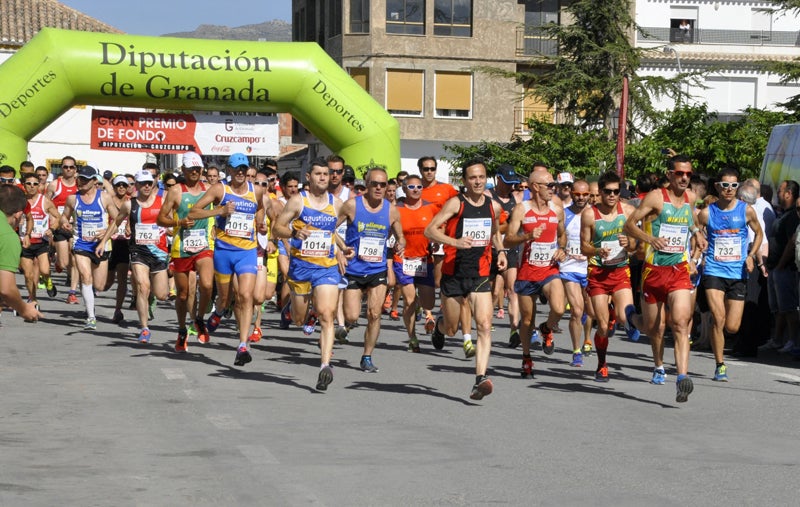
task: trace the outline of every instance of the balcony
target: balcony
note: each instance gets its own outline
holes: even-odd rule
[[[543,107],[524,107],[518,106],[513,108],[514,123],[513,134],[521,137],[530,135],[530,129],[528,126],[528,120],[534,118],[545,119],[553,122],[553,113],[549,110]]]
[[[653,42],[699,44],[736,45],[759,46],[800,46],[800,31],[775,31],[741,30],[710,29],[696,28],[688,32],[678,28],[660,27],[642,27],[638,35],[640,42]]]
[[[521,57],[554,56],[558,54],[558,45],[556,40],[545,34],[541,27],[525,25],[527,26],[517,28],[516,33],[516,56]]]

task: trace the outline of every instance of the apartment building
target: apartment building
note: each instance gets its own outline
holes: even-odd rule
[[[553,42],[542,39],[536,28],[544,22],[560,20],[559,0],[488,0],[293,0],[293,41],[315,41],[365,89],[397,119],[400,125],[402,168],[416,171],[416,159],[423,155],[443,156],[445,144],[476,143],[483,140],[504,142],[524,132],[524,118],[538,112],[546,112],[548,108],[520,99],[523,89],[511,79],[495,78],[478,71],[478,67],[492,67],[512,71],[530,65],[530,58],[538,51],[556,51]],[[326,150],[299,126],[295,132],[295,142],[309,143],[322,153]],[[440,169],[440,179],[447,178],[447,168]]]
[[[721,120],[736,118],[745,107],[776,109],[776,104],[800,93],[800,84],[780,85],[778,76],[763,71],[758,62],[766,59],[787,61],[800,57],[800,16],[792,13],[777,13],[770,2],[741,0],[729,1],[695,0],[636,0],[636,21],[642,29],[636,36],[637,47],[661,49],[642,61],[641,74],[670,77],[679,72],[702,71],[708,73],[702,77],[703,87],[687,85],[687,90],[693,97],[690,102],[707,103],[709,111],[717,111]],[[656,105],[663,109],[673,107],[673,101],[665,99]]]

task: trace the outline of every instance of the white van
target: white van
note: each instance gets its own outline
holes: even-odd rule
[[[800,182],[800,123],[775,126],[771,133],[764,158],[759,179],[761,184],[769,184],[776,191],[782,180],[794,180]]]

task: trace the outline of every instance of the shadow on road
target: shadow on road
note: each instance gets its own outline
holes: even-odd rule
[[[433,388],[418,384],[387,384],[383,383],[359,381],[345,387],[345,389],[378,391],[383,392],[390,392],[400,394],[414,394],[431,396],[448,400],[470,406],[480,406],[478,404],[442,393]]]

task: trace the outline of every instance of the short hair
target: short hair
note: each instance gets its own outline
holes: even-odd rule
[[[0,188],[0,211],[7,215],[7,216],[24,210],[27,204],[27,199],[23,191],[15,185],[2,185]]]
[[[26,172],[21,174],[20,179],[23,183],[26,180],[30,178],[35,178],[38,182],[38,176],[34,173],[36,172]]]
[[[397,173],[396,178],[405,177],[409,176],[409,172],[404,170],[402,170]]]
[[[322,165],[327,165],[327,163],[334,162],[338,162],[343,164],[344,166],[345,162],[345,159],[340,156],[336,154],[331,154],[325,159],[325,163]]]
[[[73,156],[68,155],[61,158],[61,165],[64,165],[64,162],[67,160],[72,160],[73,164],[76,165],[77,165],[77,161],[76,160]]]
[[[786,191],[789,191],[792,195],[793,200],[796,200],[800,194],[800,184],[793,180],[784,180],[784,183],[786,183]]]
[[[309,169],[313,168],[315,166],[323,167],[327,168],[327,164],[328,160],[326,158],[320,157],[316,157],[318,158],[315,158],[310,162]]]
[[[43,166],[37,166],[35,169],[36,172],[43,171],[47,172],[49,175],[49,171],[47,167]]]
[[[35,166],[31,161],[27,161],[20,162],[20,173],[25,172],[29,172],[22,170],[25,168],[29,168],[33,170]]]
[[[652,190],[657,186],[659,177],[653,172],[649,172],[644,174],[638,178],[636,184],[636,188],[639,192],[644,193],[650,192]]]
[[[421,170],[425,161],[433,161],[436,167],[438,167],[438,164],[436,158],[432,156],[423,156],[418,159],[417,163],[417,167]]]
[[[677,163],[691,163],[691,159],[687,156],[682,154],[677,154],[667,160],[667,171],[674,171]]]
[[[270,158],[266,158],[268,159],[265,159],[262,165],[262,169],[266,169],[270,168],[275,170],[277,172],[278,167],[278,163],[277,160]]]
[[[620,184],[621,189],[621,177],[614,171],[605,171],[598,179],[598,188],[603,189],[609,183],[616,183]]]
[[[13,175],[16,175],[16,171],[12,166],[8,165],[4,165],[0,166],[0,174],[4,174],[9,173]]]
[[[147,162],[142,165],[142,169],[145,170],[154,169],[158,171],[159,169],[158,165],[155,163],[151,162]]]
[[[295,172],[286,172],[280,179],[280,183],[281,187],[283,187],[287,186],[289,182],[294,180],[295,181],[300,182],[300,180],[298,176]]]
[[[162,177],[162,182],[165,182],[171,179],[175,179],[177,182],[177,176],[170,172],[166,172]]]
[[[388,180],[388,175],[387,170],[381,167],[370,167],[366,172],[366,173],[364,177],[365,182],[369,182],[370,181],[370,177],[373,171],[378,171],[382,172],[386,175]]]
[[[720,170],[717,176],[717,181],[721,181],[724,176],[734,176],[738,180],[740,176],[739,172],[735,167],[727,166]]]
[[[257,172],[266,176],[271,176],[275,174],[277,174],[277,170],[273,167],[270,167],[266,165],[259,170]]]
[[[461,167],[462,171],[462,178],[466,183],[466,177],[467,177],[466,173],[468,168],[477,165],[482,165],[486,170],[486,160],[482,157],[478,156],[469,159],[464,162]]]
[[[404,180],[403,181],[403,186],[405,186],[409,184],[409,180],[413,179],[418,180],[422,183],[422,177],[416,174],[408,174]]]
[[[759,193],[755,186],[746,183],[739,187],[737,194],[737,197],[744,202],[751,205],[755,204],[756,200],[758,199]]]
[[[531,167],[532,171],[537,167],[542,167],[549,170],[547,164],[541,161],[534,161]]]

